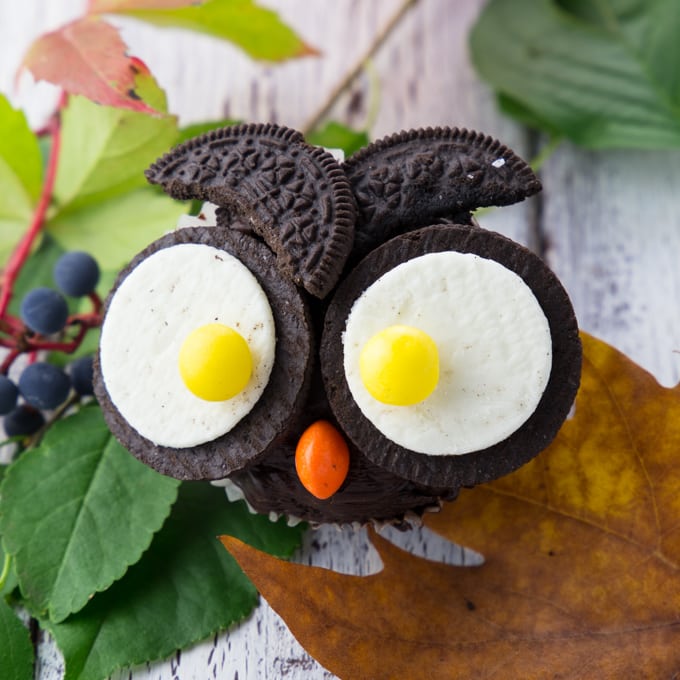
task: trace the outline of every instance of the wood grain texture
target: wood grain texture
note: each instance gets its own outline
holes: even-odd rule
[[[614,344],[669,385],[680,378],[680,274],[676,263],[680,245],[679,153],[585,152],[564,144],[542,169],[543,195],[517,206],[489,211],[480,216],[480,222],[544,253],[571,294],[582,328]],[[168,93],[170,107],[185,123],[225,117],[277,122],[304,129],[326,106],[328,97],[370,51],[402,4],[402,0],[316,0],[269,0],[266,4],[276,9],[310,43],[322,49],[324,56],[275,66],[255,64],[235,48],[212,39],[175,31],[160,31],[135,22],[115,19],[133,52],[145,60]],[[466,35],[484,0],[422,0],[409,10],[332,108],[328,116],[360,127],[368,122],[374,139],[404,128],[431,125],[456,125],[479,129],[495,136],[526,158],[536,151],[536,141],[527,132],[499,114],[489,91],[476,77],[468,60]],[[287,678],[291,680],[327,680],[334,677],[307,655],[275,613],[263,602],[246,623],[164,661],[114,675],[115,680],[178,680]],[[78,15],[85,3],[80,0],[27,0],[21,3],[0,3],[0,91],[11,92],[13,72],[32,37]],[[379,560],[362,531],[326,527],[308,534],[297,561],[359,574],[379,569]],[[422,531],[397,536],[408,548],[425,555],[454,562],[463,559],[459,550]],[[35,124],[49,112],[55,97],[48,86],[22,89],[13,99],[28,109]],[[52,643],[45,639],[39,646],[38,680],[61,680],[64,664]]]
[[[669,387],[680,381],[680,272],[678,266],[680,239],[680,199],[677,188],[680,178],[680,154],[676,151],[658,152],[611,151],[595,153],[564,145],[544,167],[542,177],[545,188],[541,200],[540,221],[549,262],[569,290],[582,328],[618,347]]]

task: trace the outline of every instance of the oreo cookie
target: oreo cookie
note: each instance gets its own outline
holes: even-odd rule
[[[567,294],[554,273],[532,252],[500,234],[458,225],[434,225],[395,238],[370,253],[339,287],[328,308],[320,350],[321,364],[326,392],[333,412],[344,432],[357,448],[374,464],[413,483],[428,486],[444,486],[452,491],[495,479],[518,468],[549,445],[569,412],[580,382],[581,346],[576,319]],[[548,322],[552,347],[552,363],[548,380],[537,407],[518,429],[498,443],[464,454],[425,455],[401,446],[383,434],[362,412],[349,386],[341,350],[350,312],[363,292],[372,284],[399,265],[424,255],[449,251],[475,255],[495,262],[520,277],[532,292]],[[442,318],[447,312],[441,309]]]
[[[299,518],[316,525],[327,523],[344,524],[387,523],[405,528],[420,521],[420,517],[425,513],[439,511],[443,501],[455,500],[457,489],[417,485],[374,464],[355,447],[350,445],[351,466],[344,484],[331,498],[325,501],[315,498],[302,486],[291,462],[294,458],[296,448],[292,445],[272,452],[265,462],[248,467],[230,476],[231,480],[241,488],[249,504],[257,511],[264,514],[272,512],[286,516]]]
[[[148,168],[146,175],[149,182],[160,185],[173,198],[206,200],[217,204],[252,227],[277,255],[277,266],[284,275],[316,297],[323,298],[336,285],[352,245],[355,216],[354,198],[346,176],[332,155],[320,148],[306,144],[301,133],[285,127],[268,124],[247,124],[213,130],[179,145]]]
[[[450,220],[456,223],[468,223],[470,211],[480,207],[508,205],[522,200],[540,191],[542,185],[529,166],[506,146],[490,136],[460,128],[438,127],[401,132],[372,143],[349,158],[343,166],[357,201],[357,217],[354,255],[360,257],[392,237],[409,230]]]
[[[235,256],[251,271],[269,300],[276,330],[276,346],[273,367],[266,386],[251,411],[228,432],[207,442],[192,446],[159,445],[143,435],[122,415],[120,406],[111,398],[107,383],[111,378],[102,371],[101,347],[95,359],[95,392],[112,433],[136,457],[159,472],[183,480],[220,479],[260,459],[278,445],[279,438],[293,428],[305,407],[314,362],[314,343],[308,309],[297,288],[277,270],[275,255],[267,246],[245,234],[216,227],[183,228],[161,238],[142,251],[119,276],[105,306],[105,332],[109,309],[121,287],[138,266],[160,251],[187,244],[205,245]],[[224,293],[218,290],[194,290],[190,281],[183,282],[180,271],[179,285],[187,285],[194,304],[201,305]],[[165,324],[184,313],[180,305],[165,311],[158,323]],[[131,325],[125,331],[133,336],[139,330]],[[156,363],[164,360],[160,355],[148,358]],[[140,390],[145,378],[139,371]],[[129,362],[138,362],[138,357],[130,356]],[[130,353],[134,355],[134,336]],[[159,294],[158,305],[165,301]],[[168,395],[170,407],[174,395]],[[151,306],[147,313],[157,313]]]

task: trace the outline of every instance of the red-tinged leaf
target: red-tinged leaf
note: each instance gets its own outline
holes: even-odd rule
[[[602,342],[585,335],[583,375],[574,418],[566,422],[551,447],[515,473],[491,483],[464,491],[438,515],[427,516],[426,523],[439,533],[482,552],[486,563],[473,569],[437,564],[402,552],[379,537],[372,537],[385,565],[380,573],[366,577],[348,576],[321,569],[280,562],[225,536],[223,542],[271,606],[277,611],[310,654],[341,678],[425,678],[483,678],[490,680],[513,678],[675,678],[680,670],[680,422],[680,387],[666,389],[623,355]]]
[[[87,17],[72,22],[55,31],[43,35],[34,42],[23,61],[23,66],[29,69],[37,80],[45,80],[59,86],[69,93],[82,95],[97,103],[156,115],[156,110],[144,102],[136,91],[135,76],[146,69],[140,60],[129,57],[126,53],[127,49],[116,28],[96,17]]]

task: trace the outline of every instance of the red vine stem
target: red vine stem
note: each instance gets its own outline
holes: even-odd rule
[[[0,331],[5,333],[17,335],[23,332],[24,328],[23,324],[17,319],[13,317],[9,316],[5,316],[4,318],[0,318]]]
[[[7,354],[4,359],[0,367],[0,375],[6,375],[10,367],[14,361],[20,354],[20,350],[16,349],[11,349]]]
[[[96,291],[92,291],[88,296],[93,306],[93,313],[99,315],[101,311],[103,304],[102,300]],[[101,318],[99,318],[99,322],[101,322]]]
[[[44,350],[53,351],[60,351],[66,353],[70,353],[76,350],[80,345],[89,329],[97,325],[97,322],[91,322],[87,319],[78,319],[75,321],[81,324],[77,334],[72,340],[66,341],[44,341],[40,340],[32,341],[30,345],[32,351]]]
[[[12,297],[14,285],[24,263],[28,257],[35,241],[44,226],[46,215],[52,199],[61,147],[61,129],[60,112],[66,101],[66,94],[62,93],[56,114],[50,122],[49,127],[52,137],[52,144],[41,194],[30,225],[28,229],[13,252],[3,272],[0,282],[0,319],[6,319],[7,309]]]

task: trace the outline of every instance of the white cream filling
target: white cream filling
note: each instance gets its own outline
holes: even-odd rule
[[[339,148],[321,147],[325,151],[331,154],[336,161],[341,164],[345,162],[345,154],[344,150]]]
[[[177,224],[177,229],[192,227],[200,227],[215,226],[217,223],[217,219],[216,212],[218,208],[216,204],[209,202],[204,202],[201,207],[198,214],[194,215],[188,214],[181,215],[178,219]]]
[[[363,414],[389,439],[407,449],[430,455],[464,454],[486,448],[505,439],[520,427],[535,410],[549,379],[552,361],[552,347],[548,321],[531,290],[520,277],[497,262],[474,255],[449,251],[424,255],[402,263],[381,277],[360,295],[351,309],[343,336],[344,368],[350,390]],[[428,333],[438,346],[441,377],[434,392],[424,401],[412,406],[391,406],[380,403],[369,394],[360,377],[359,356],[364,344],[376,333],[393,324],[414,326]]]
[[[111,302],[101,330],[100,351],[101,371],[109,396],[122,415],[135,430],[156,444],[177,448],[195,446],[212,440],[231,430],[256,404],[267,384],[274,362],[276,337],[273,317],[267,297],[254,276],[237,258],[219,249],[204,244],[180,244],[156,252],[136,266],[121,284]],[[232,399],[221,402],[207,402],[193,395],[182,382],[178,367],[178,354],[185,337],[197,327],[214,322],[222,323],[235,329],[246,339],[253,358],[253,373],[245,390]]]

